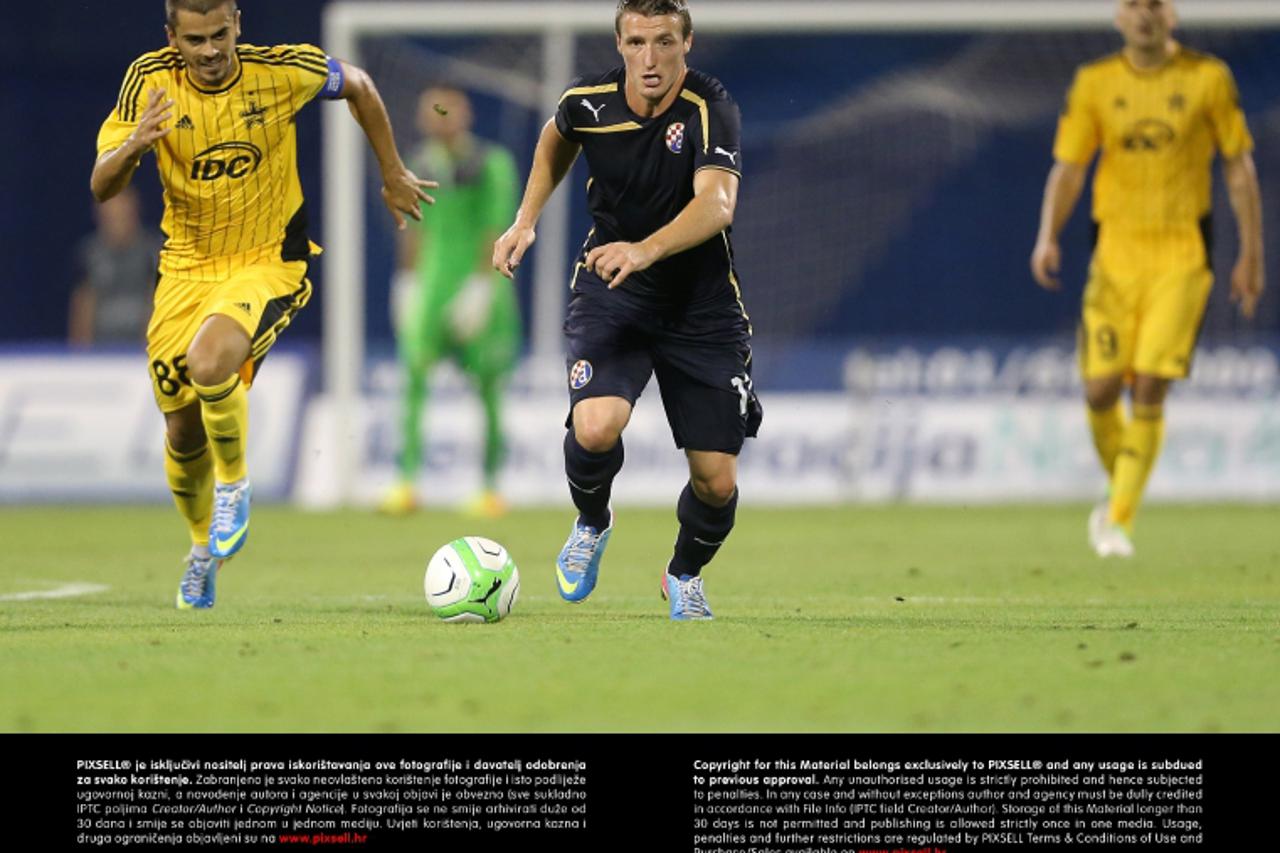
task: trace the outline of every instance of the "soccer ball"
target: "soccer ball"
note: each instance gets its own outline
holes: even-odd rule
[[[454,540],[438,549],[429,561],[424,578],[424,590],[428,605],[440,619],[451,622],[496,622],[507,616],[515,604],[519,591],[519,571],[504,547],[489,539],[469,536]]]

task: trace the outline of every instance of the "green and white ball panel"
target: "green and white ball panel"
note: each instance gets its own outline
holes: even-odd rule
[[[469,594],[472,581],[461,556],[450,543],[438,549],[429,561],[424,580],[424,590],[428,604],[434,609],[447,606],[463,600]]]
[[[514,605],[519,592],[519,575],[513,560],[499,543],[480,537],[464,537],[441,547],[429,561],[424,581],[424,591],[429,605],[438,617],[446,621],[495,622],[505,617]]]
[[[518,598],[520,583],[518,570],[512,563],[512,573],[510,581],[503,587],[499,595],[499,601],[498,608],[501,618],[505,617],[514,607]]]
[[[503,572],[510,562],[510,558],[505,548],[492,540],[480,537],[469,536],[450,544],[457,545],[463,542],[481,568],[494,572]]]

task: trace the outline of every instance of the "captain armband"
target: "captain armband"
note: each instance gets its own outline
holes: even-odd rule
[[[345,84],[345,78],[341,61],[332,57],[326,57],[328,70],[326,82],[320,91],[318,96],[325,99],[341,99]]]

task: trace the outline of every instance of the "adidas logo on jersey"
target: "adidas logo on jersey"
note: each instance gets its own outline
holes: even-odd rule
[[[246,313],[252,315],[252,307],[249,303],[239,302],[234,304]]]
[[[181,130],[194,130],[195,126],[189,115],[184,114],[175,124],[175,128]]]

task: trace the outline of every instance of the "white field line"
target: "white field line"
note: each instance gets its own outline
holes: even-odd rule
[[[94,594],[106,591],[111,587],[105,585],[88,583],[68,583],[48,590],[14,593],[0,595],[0,601],[26,601],[30,600],[66,598]]]
[[[979,606],[1064,604],[1062,600],[1039,597],[984,597],[962,596],[928,596],[900,595],[902,600],[895,603],[981,605]],[[1112,603],[1103,599],[1091,598],[1078,601],[1067,602],[1066,606],[1097,606]],[[862,596],[858,600],[868,603],[882,603],[895,600],[898,596]]]

